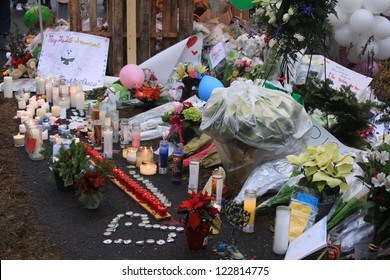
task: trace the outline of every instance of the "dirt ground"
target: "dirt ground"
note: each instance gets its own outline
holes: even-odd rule
[[[51,242],[49,236],[42,226],[37,224],[35,209],[30,206],[28,195],[29,197],[28,189],[25,182],[20,177],[21,172],[20,163],[16,154],[18,148],[14,147],[12,136],[17,130],[13,117],[17,108],[15,99],[4,99],[2,94],[0,100],[0,170],[0,259],[60,259],[61,255],[59,251]]]

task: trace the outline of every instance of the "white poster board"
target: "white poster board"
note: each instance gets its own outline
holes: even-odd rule
[[[75,32],[51,32],[44,35],[42,50],[38,66],[38,75],[46,77],[51,77],[64,78],[70,83],[76,81],[80,81],[83,85],[83,90],[89,90],[103,86],[107,63],[109,43],[109,39],[104,37]]]

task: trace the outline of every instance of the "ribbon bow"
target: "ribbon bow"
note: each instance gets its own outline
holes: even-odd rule
[[[169,132],[167,136],[168,139],[173,131],[178,131],[180,142],[180,143],[184,143],[183,135],[182,134],[184,119],[181,119],[179,115],[176,115],[169,117],[170,122],[171,120],[172,125]]]

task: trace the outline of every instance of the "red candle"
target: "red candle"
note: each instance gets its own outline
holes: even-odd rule
[[[157,211],[160,216],[164,216],[167,215],[167,209],[169,209],[165,206],[162,205],[158,206],[158,207]]]

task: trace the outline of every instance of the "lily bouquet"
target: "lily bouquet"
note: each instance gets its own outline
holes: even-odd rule
[[[183,83],[185,87],[191,89],[198,86],[202,77],[208,70],[208,68],[201,63],[199,63],[195,65],[191,63],[180,63],[174,70],[176,74],[172,77],[172,79]]]
[[[365,217],[365,221],[371,223],[374,227],[374,235],[368,250],[377,251],[382,242],[390,237],[390,157],[390,145],[384,142],[368,151],[364,156],[362,151],[355,160],[356,162],[362,170],[362,175],[355,176],[362,181],[369,190],[367,198],[367,202],[369,203],[367,215]]]

